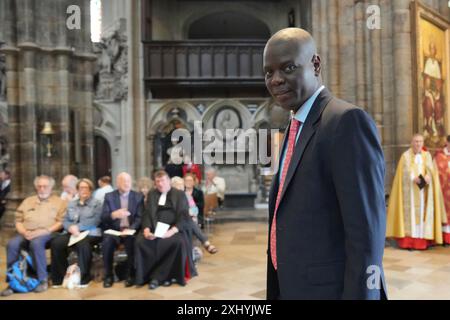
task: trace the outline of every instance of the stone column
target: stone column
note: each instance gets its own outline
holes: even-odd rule
[[[14,210],[24,198],[34,193],[33,179],[42,173],[52,175],[57,181],[55,192],[60,190],[59,182],[63,174],[73,173],[73,161],[70,112],[76,109],[77,105],[83,105],[85,119],[81,123],[81,127],[87,124],[77,137],[84,144],[90,145],[90,150],[82,154],[81,159],[89,168],[82,172],[84,177],[93,177],[93,172],[92,135],[92,85],[92,67],[82,65],[86,59],[78,59],[76,55],[90,54],[89,28],[86,29],[84,23],[89,20],[89,0],[72,1],[64,0],[44,0],[37,2],[33,0],[2,0],[0,4],[0,36],[6,43],[0,50],[6,56],[7,72],[7,93],[8,116],[12,180],[12,191],[9,196],[8,209],[5,215],[5,224],[12,233],[14,229]],[[75,41],[76,36],[66,27],[66,7],[71,4],[80,5],[83,14],[82,21],[81,38]],[[50,121],[54,129],[52,158],[46,157],[45,139],[40,133],[46,121]],[[7,237],[8,231],[6,230],[0,234]]]
[[[367,85],[365,81],[365,65],[364,61],[365,53],[364,55],[365,46],[364,31],[366,27],[365,12],[365,6],[363,2],[359,2],[355,4],[355,53],[356,75],[356,95],[356,105],[357,105],[367,110],[367,104],[366,87]]]
[[[327,13],[328,7],[327,0],[320,0],[318,1],[313,1],[313,4],[317,2],[319,3],[319,27],[318,27],[321,31],[320,43],[317,43],[318,47],[319,54],[322,58],[323,67],[322,72],[323,81],[325,85],[328,85],[330,80],[329,73],[329,61],[328,56],[329,54],[328,43],[329,27],[327,22],[326,24],[327,18]]]
[[[338,31],[338,0],[328,0],[328,11],[327,9],[329,29],[330,31],[328,34],[329,54],[327,59],[328,63],[328,73],[329,79],[328,83],[329,87],[334,94],[338,96],[341,95],[339,74],[340,76],[340,62],[339,47],[340,35]]]
[[[371,30],[368,29],[366,24],[368,15],[366,13],[367,7],[371,4],[370,0],[363,0],[364,6],[364,25],[363,29],[364,33],[364,51],[365,81],[366,85],[365,88],[366,104],[365,108],[367,112],[369,112],[373,117],[374,111],[374,105],[372,97],[373,95],[373,89],[372,80],[373,82],[372,71],[373,66],[372,63],[372,49],[371,34]]]
[[[413,126],[412,99],[413,95],[412,88],[412,76],[411,55],[412,51],[411,42],[410,0],[397,0],[392,2],[393,17],[394,25],[393,29],[394,51],[394,72],[395,76],[394,87],[395,124],[396,136],[395,142],[396,146],[395,151],[395,158],[397,162],[401,155],[409,145],[413,131]]]
[[[339,69],[340,97],[351,103],[355,103],[356,98],[355,94],[356,80],[356,72],[355,63],[356,59],[355,54],[355,30],[354,21],[355,17],[354,12],[354,0],[338,0],[338,15],[339,49]]]
[[[383,101],[382,128],[381,135],[386,164],[386,169],[385,184],[386,192],[390,192],[391,184],[396,167],[394,149],[395,140],[394,111],[394,106],[393,102],[394,98],[394,87],[393,89],[394,76],[392,71],[394,67],[393,60],[393,44],[392,40],[393,34],[393,17],[391,4],[392,0],[380,0],[381,14],[381,39],[382,81]]]
[[[128,79],[129,83],[128,98],[133,107],[134,138],[133,136],[135,147],[134,154],[135,164],[134,162],[135,172],[134,174],[137,179],[148,174],[146,169],[151,164],[147,160],[146,143],[145,136],[146,128],[144,84],[142,80],[143,65],[141,37],[141,25],[140,20],[135,17],[136,13],[140,12],[140,1],[130,1],[128,5],[128,10],[127,25],[129,44],[128,48],[129,52],[128,59]]]
[[[372,96],[373,106],[372,115],[376,123],[378,128],[380,129],[382,124],[382,111],[383,113],[382,98],[383,94],[382,89],[382,71],[381,48],[381,30],[377,29],[372,29],[374,30],[370,30],[371,52],[371,58],[370,62],[372,67],[372,77],[371,81],[372,91]],[[373,5],[379,5],[379,0],[370,0]]]

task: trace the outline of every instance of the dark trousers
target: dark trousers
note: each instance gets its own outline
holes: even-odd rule
[[[0,219],[1,219],[3,215],[6,210],[6,207],[4,205],[0,205]]]
[[[193,235],[203,244],[207,241],[208,241],[208,237],[202,232],[199,226],[196,222],[191,219],[188,220],[190,220],[190,224]]]
[[[7,247],[7,268],[11,267],[13,263],[19,260],[20,250],[25,250],[29,249],[31,255],[33,259],[33,266],[36,271],[39,281],[46,281],[48,276],[47,271],[46,246],[53,237],[53,235],[46,235],[38,237],[30,241],[26,240],[22,235],[17,235],[8,242]]]
[[[124,244],[127,257],[127,266],[126,277],[134,276],[134,250],[135,236],[129,236],[121,237],[110,235],[105,234],[102,243],[103,259],[105,271],[105,277],[113,277],[113,264],[114,252],[118,245],[122,243]]]
[[[53,239],[51,246],[51,269],[52,281],[54,285],[61,285],[64,279],[65,274],[68,267],[68,256],[70,251],[73,250],[77,253],[78,259],[78,266],[80,267],[81,277],[80,285],[86,284],[90,282],[91,278],[90,274],[92,258],[92,251],[93,245],[100,242],[101,238],[99,237],[88,236],[84,239],[70,247],[67,246],[70,239],[70,234],[64,234]]]

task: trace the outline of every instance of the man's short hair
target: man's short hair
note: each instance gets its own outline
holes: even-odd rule
[[[69,186],[74,189],[76,189],[78,181],[78,177],[74,176],[76,175],[68,174],[70,175],[66,175],[63,179],[63,180],[68,179],[69,181]]]
[[[41,176],[37,176],[34,180],[34,185],[36,189],[39,181],[39,180],[43,179],[47,179],[50,185],[50,187],[52,190],[55,185],[55,179],[49,176],[45,175],[39,175]]]
[[[78,190],[81,183],[86,183],[88,185],[91,192],[94,191],[95,188],[93,182],[89,179],[85,178],[83,178],[79,180],[78,181],[76,185],[76,189]]]
[[[112,178],[108,176],[104,176],[100,178],[99,177],[99,181],[100,181],[105,184],[111,184],[112,179],[110,179]]]
[[[450,142],[450,135],[448,135],[447,138],[447,142]]]
[[[168,173],[164,170],[159,170],[155,172],[154,175],[154,179],[160,178],[166,176],[169,178],[170,178]]]

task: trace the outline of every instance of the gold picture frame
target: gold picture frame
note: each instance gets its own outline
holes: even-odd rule
[[[414,94],[413,101],[414,105],[413,114],[414,119],[413,123],[415,132],[423,133],[425,140],[425,145],[432,150],[443,147],[446,142],[446,138],[449,133],[448,129],[450,122],[450,83],[449,79],[450,71],[450,22],[444,17],[437,12],[424,5],[419,1],[411,2],[412,10],[412,32],[413,58],[413,76],[414,74],[413,89]]]

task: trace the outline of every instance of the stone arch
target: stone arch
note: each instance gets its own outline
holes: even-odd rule
[[[235,3],[235,4],[220,7],[208,6],[203,6],[202,10],[197,10],[188,15],[182,25],[181,33],[182,32],[183,39],[188,39],[189,33],[190,28],[192,24],[200,19],[214,14],[218,14],[224,12],[233,12],[241,14],[244,12],[253,19],[259,21],[265,25],[270,33],[272,28],[266,23],[263,21],[267,21],[262,13],[255,10],[248,10],[248,7],[244,5]]]
[[[187,32],[187,37],[190,39],[268,39],[270,36],[270,31],[268,26],[260,19],[246,12],[241,12],[229,10],[219,11],[205,15],[192,22],[189,26]]]
[[[256,129],[257,129],[264,123],[270,123],[269,115],[268,114],[268,110],[269,102],[267,101],[258,107],[258,108],[255,112],[252,117],[252,127]]]
[[[242,129],[246,130],[252,127],[252,116],[250,112],[246,106],[240,102],[236,100],[230,99],[222,99],[218,100],[209,106],[202,117],[202,121],[206,128],[213,128],[213,120],[215,115],[218,111],[224,107],[231,107],[235,109],[239,114],[241,118],[242,122]]]
[[[158,107],[155,108],[154,112],[149,115],[149,120],[147,124],[147,131],[149,136],[157,134],[159,129],[163,126],[168,123],[169,119],[168,120],[167,116],[170,111],[175,108],[179,108],[183,110],[186,115],[186,119],[178,119],[188,128],[193,130],[193,125],[194,121],[201,121],[201,116],[197,109],[191,104],[187,102],[183,101],[170,101]]]
[[[108,106],[102,104],[97,102],[93,102],[94,110],[95,117],[100,117],[100,119],[94,119],[94,135],[99,136],[105,139],[109,145],[111,152],[111,165],[112,163],[111,171],[112,169],[111,175],[113,180],[119,171],[117,157],[120,152],[120,145],[119,141],[121,136],[121,131],[120,124]]]

